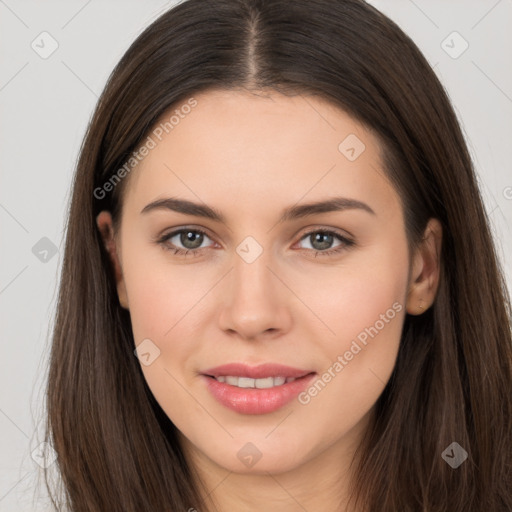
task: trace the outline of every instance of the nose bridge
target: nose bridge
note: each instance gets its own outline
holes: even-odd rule
[[[270,294],[271,290],[274,290],[273,276],[269,268],[275,266],[272,261],[272,252],[267,239],[266,246],[259,242],[252,236],[247,236],[236,248],[236,254],[234,257],[233,290],[237,293],[248,294],[250,296],[254,294]]]
[[[274,274],[275,260],[272,256],[273,252],[270,248],[266,248],[252,237],[247,237],[235,248],[236,252],[233,257],[233,268],[227,285],[223,291],[222,310],[220,320],[221,328],[236,331],[243,337],[253,338],[270,329],[280,331],[289,327],[289,313],[286,306],[286,291],[280,281]]]

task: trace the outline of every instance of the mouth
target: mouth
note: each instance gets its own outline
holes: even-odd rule
[[[288,403],[306,388],[311,379],[315,376],[316,372],[274,364],[267,364],[251,367],[241,363],[232,363],[206,370],[200,374],[206,384],[208,390],[217,401],[224,406],[238,413],[245,414],[263,414],[276,411]]]
[[[206,375],[218,381],[217,382],[225,383],[229,385],[241,388],[268,389],[283,385],[283,384],[292,382],[297,379],[293,377],[286,377],[280,376],[255,379],[247,377],[229,376],[214,376]]]
[[[279,364],[271,363],[267,363],[256,366],[252,366],[242,363],[229,363],[223,365],[211,368],[202,372],[202,374],[216,378],[223,377],[234,377],[258,380],[270,378],[276,378],[293,379],[302,377],[313,372],[310,370],[305,370]]]

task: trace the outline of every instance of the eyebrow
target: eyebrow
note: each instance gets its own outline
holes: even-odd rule
[[[285,209],[278,223],[280,223],[313,215],[330,212],[358,209],[374,215],[377,215],[372,208],[365,203],[354,199],[339,197],[334,197],[326,200],[292,206]],[[195,203],[189,200],[173,198],[166,198],[152,201],[142,209],[141,214],[156,210],[168,210],[189,215],[206,218],[226,224],[226,219],[222,213],[216,209],[205,204]]]

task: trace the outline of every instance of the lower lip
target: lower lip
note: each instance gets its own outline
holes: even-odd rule
[[[228,408],[236,412],[243,414],[264,414],[273,412],[279,409],[291,401],[300,393],[305,389],[315,374],[312,373],[288,383],[270,388],[265,389],[249,388],[241,388],[217,381],[216,379],[205,375],[201,375],[206,382],[207,388],[216,400]]]

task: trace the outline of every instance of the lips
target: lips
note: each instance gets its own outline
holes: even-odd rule
[[[236,412],[244,414],[263,414],[275,411],[287,404],[302,391],[303,391],[314,376],[315,372],[277,364],[266,364],[254,367],[239,363],[231,363],[206,370],[201,374],[208,390],[219,403]]]
[[[270,377],[299,378],[311,373],[311,370],[305,370],[277,364],[268,363],[253,367],[240,363],[231,363],[212,368],[201,372],[202,374],[214,377],[225,376],[230,376],[245,377],[255,379],[262,379]]]

